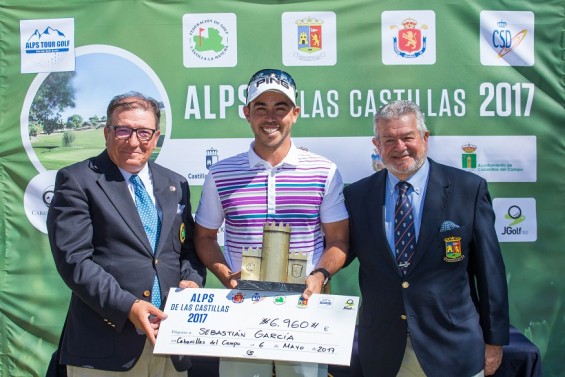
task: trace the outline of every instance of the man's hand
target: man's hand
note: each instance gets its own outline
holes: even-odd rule
[[[310,275],[306,278],[306,288],[301,296],[305,299],[308,299],[311,295],[317,293],[321,293],[325,279],[325,275],[318,271],[316,274]]]
[[[132,306],[129,313],[128,318],[135,326],[137,328],[145,333],[153,346],[155,345],[156,338],[161,320],[165,319],[167,315],[156,307],[150,303],[142,300],[136,300]]]
[[[179,284],[179,287],[182,288],[199,288],[199,286],[196,282],[188,280],[181,280]]]
[[[226,281],[222,281],[222,282],[226,288],[233,289],[237,287],[238,283],[241,278],[241,271],[235,273],[230,271],[229,272]]]
[[[501,346],[485,344],[485,363],[484,370],[485,376],[489,376],[494,374],[499,367],[501,363],[503,354],[503,347]]]

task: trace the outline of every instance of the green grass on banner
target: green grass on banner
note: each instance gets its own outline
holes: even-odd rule
[[[56,170],[75,162],[81,161],[87,158],[98,155],[105,148],[105,142],[102,128],[97,129],[74,130],[75,139],[71,147],[64,147],[62,141],[64,133],[53,133],[49,135],[42,134],[32,139],[32,146],[40,162],[46,170]]]

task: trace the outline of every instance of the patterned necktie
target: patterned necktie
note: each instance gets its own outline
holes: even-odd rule
[[[404,181],[400,181],[397,185],[399,193],[395,209],[395,227],[394,231],[396,259],[401,271],[406,275],[406,270],[410,264],[411,259],[415,250],[416,242],[414,220],[411,203],[407,193],[411,185]]]
[[[132,175],[129,181],[133,184],[136,207],[151,245],[153,253],[155,252],[158,242],[161,228],[161,224],[156,207],[151,199],[138,175]],[[161,296],[158,278],[156,274],[155,277],[151,296],[153,305],[159,308],[161,307]]]

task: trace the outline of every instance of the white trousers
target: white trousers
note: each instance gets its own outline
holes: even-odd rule
[[[188,372],[178,372],[175,368],[169,355],[153,355],[153,348],[149,340],[146,340],[141,356],[133,367],[127,371],[110,371],[93,369],[67,365],[67,373],[68,377],[186,377]]]
[[[219,377],[273,377],[273,361],[269,360],[253,360],[230,358],[220,358]],[[276,369],[276,377],[328,377],[328,366],[325,364],[299,362],[274,361]]]

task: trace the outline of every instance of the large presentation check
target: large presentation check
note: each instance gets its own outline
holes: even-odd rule
[[[321,294],[312,295],[308,300],[303,300],[299,293],[219,289],[190,289],[171,288],[165,308],[168,318],[162,321],[154,350],[154,354],[167,354],[212,356],[310,362],[341,365],[349,365],[359,302],[359,297]]]

